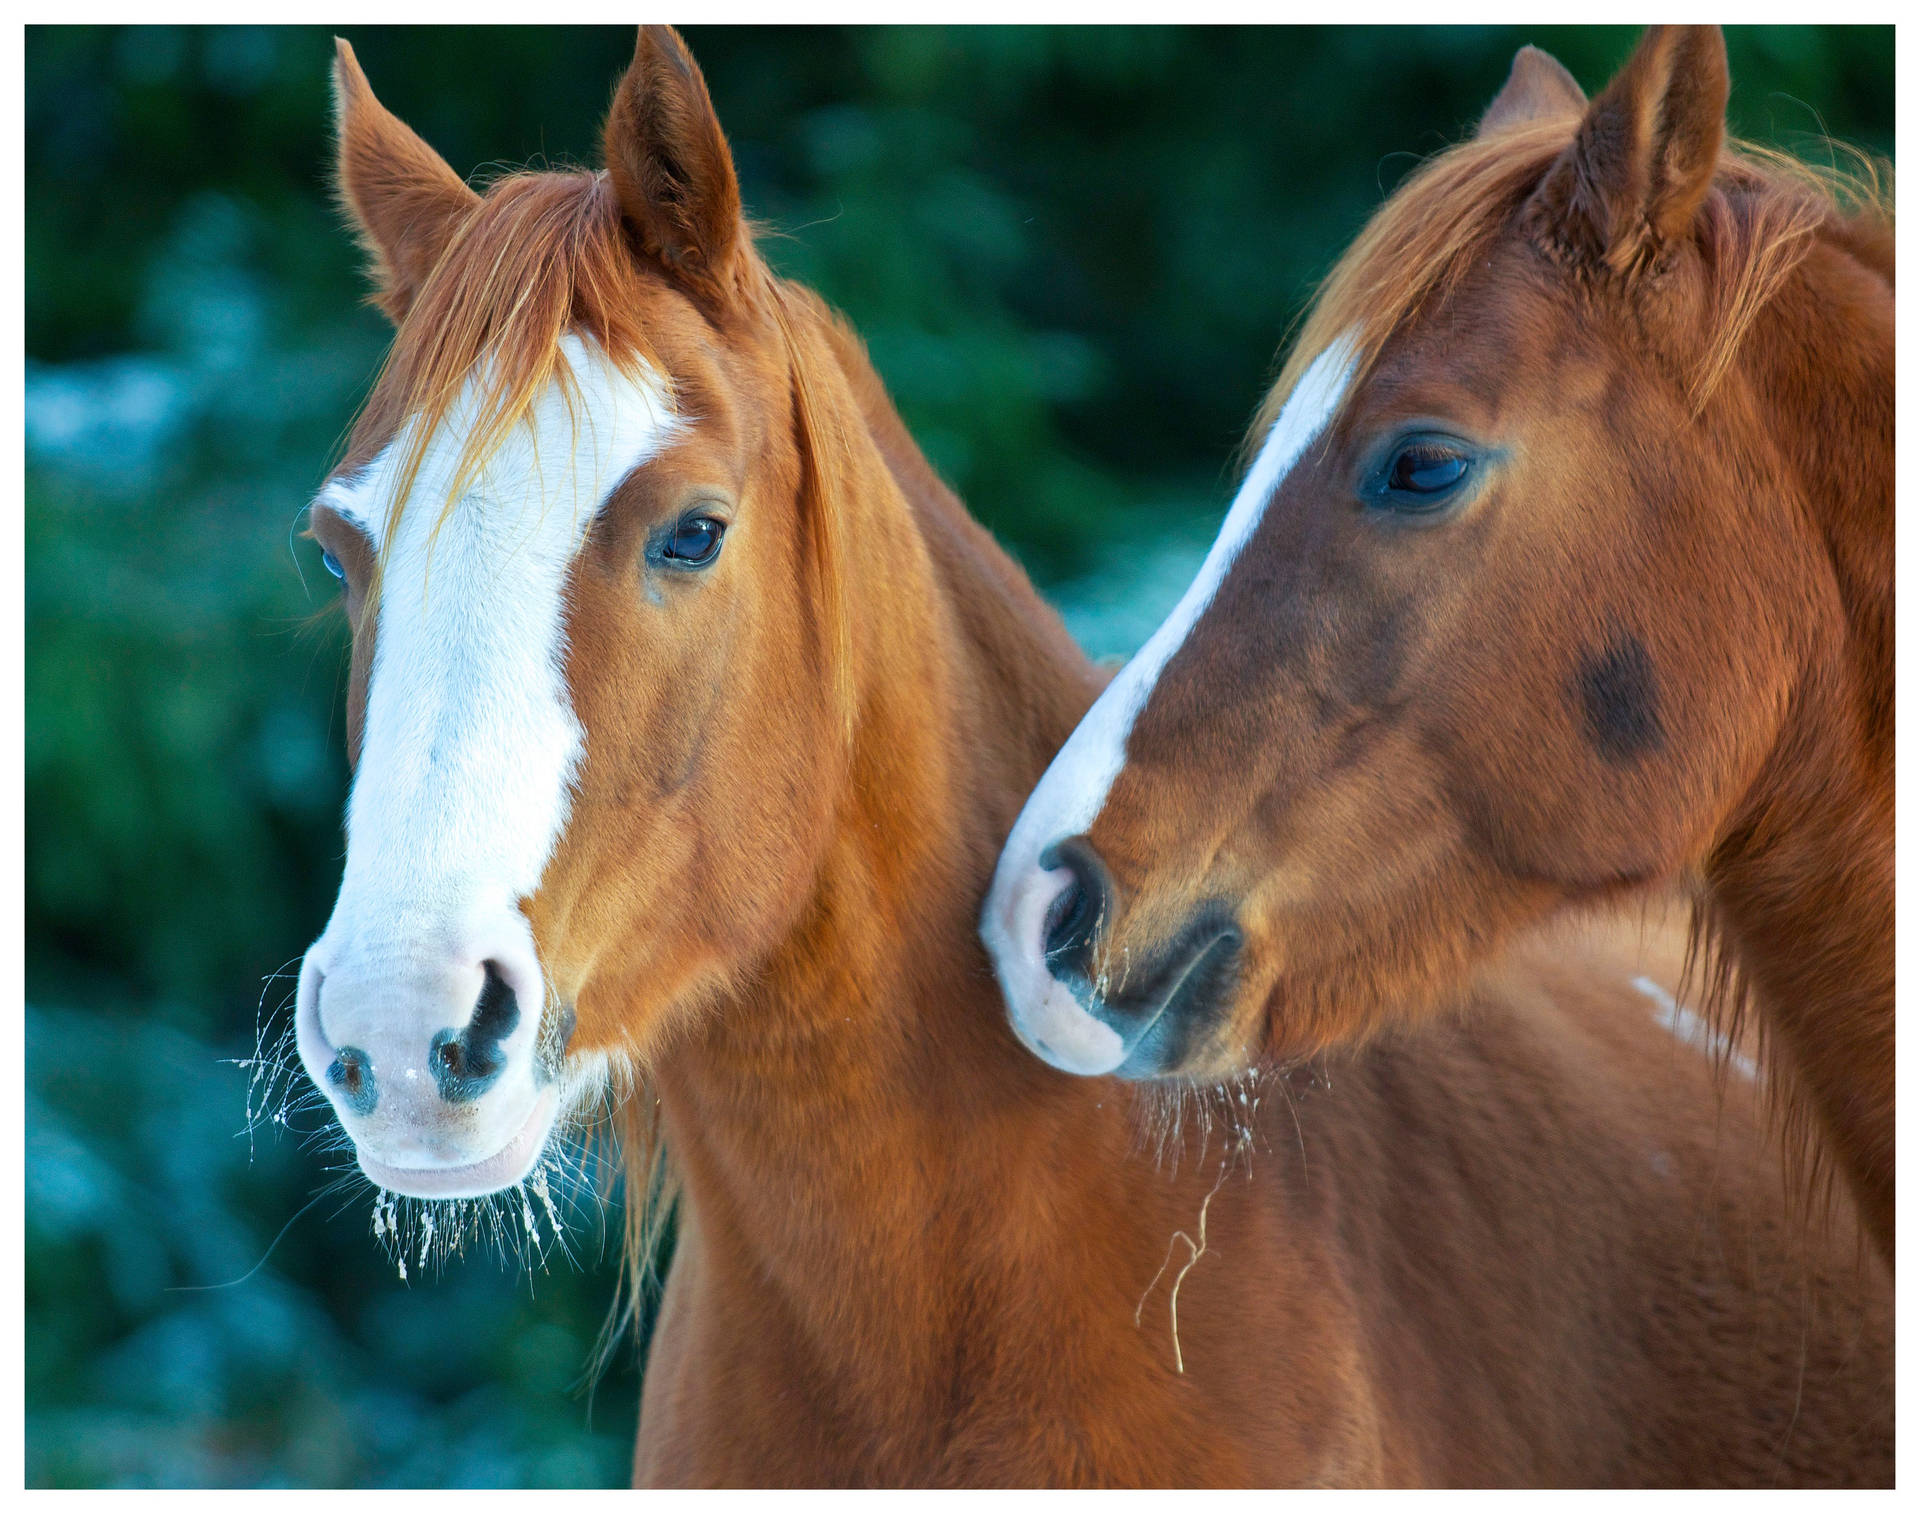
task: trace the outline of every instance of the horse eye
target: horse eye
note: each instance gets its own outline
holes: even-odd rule
[[[665,559],[690,567],[703,567],[712,562],[719,551],[726,527],[724,523],[710,516],[687,516],[676,524],[660,555]]]
[[[1476,454],[1472,448],[1447,437],[1430,435],[1408,438],[1398,443],[1367,491],[1373,506],[1401,514],[1438,514],[1456,497],[1473,472]]]
[[[328,573],[344,582],[344,568],[341,562],[334,554],[323,550],[322,563]]]
[[[1465,477],[1469,466],[1467,458],[1452,449],[1434,443],[1420,443],[1405,448],[1396,455],[1389,470],[1386,487],[1393,492],[1420,495],[1435,495],[1451,490]]]

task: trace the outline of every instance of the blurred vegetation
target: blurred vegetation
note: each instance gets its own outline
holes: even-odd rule
[[[272,976],[325,922],[340,868],[342,637],[311,546],[293,535],[385,344],[326,194],[329,35],[305,28],[29,28],[26,40],[27,1481],[31,1484],[574,1484],[624,1481],[638,1380],[624,1357],[590,1404],[574,1390],[613,1283],[611,1266],[568,1268],[528,1276],[477,1258],[409,1287],[370,1242],[364,1194],[299,1211],[329,1174],[295,1137],[244,1139],[245,1076],[231,1067],[291,984]],[[1418,159],[1470,127],[1524,40],[1547,46],[1593,90],[1631,49],[1631,29],[690,29],[772,261],[843,308],[866,337],[916,436],[974,509],[1028,565],[1093,653],[1130,651],[1178,595],[1223,505],[1228,459],[1302,300],[1385,191]],[[595,159],[599,117],[632,46],[624,29],[418,28],[351,32],[375,89],[462,172]],[[1892,28],[1733,28],[1734,129],[1803,150],[1818,131],[1892,153]]]

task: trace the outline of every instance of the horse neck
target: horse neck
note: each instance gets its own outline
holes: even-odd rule
[[[936,474],[903,424],[856,334],[836,321],[827,333],[868,435],[905,501],[952,624],[958,651],[947,663],[963,687],[962,707],[982,717],[976,723],[983,738],[970,751],[972,802],[990,837],[995,858],[1015,816],[1046,766],[1096,696],[1104,682],[1024,574]]]
[[[1056,1223],[1125,1222],[1119,1182],[1132,1137],[1122,1103],[1093,1083],[1054,1075],[1014,1042],[976,927],[977,909],[1000,845],[1022,801],[1093,695],[1095,677],[1055,618],[924,464],[850,337],[835,339],[854,446],[840,499],[858,515],[862,541],[887,544],[888,562],[860,575],[870,603],[854,626],[860,713],[845,790],[800,923],[747,989],[662,1060],[655,1073],[669,1152],[686,1188],[705,1269],[775,1310],[842,1396],[866,1394],[848,1413],[939,1422],[915,1396],[951,1382],[956,1352],[984,1350],[983,1259],[1015,1227],[1031,1241],[1040,1212]],[[1021,1296],[1038,1300],[1054,1249],[1023,1246]],[[885,584],[885,614],[870,612],[873,585]],[[965,1332],[957,1316],[959,1299],[971,1300]],[[1068,1150],[1072,1161],[1035,1160]]]
[[[1891,279],[1843,243],[1822,239],[1756,330],[1746,367],[1771,436],[1778,440],[1810,513],[1832,612],[1805,637],[1804,659],[1780,740],[1756,783],[1719,839],[1706,869],[1711,913],[1727,949],[1767,1011],[1766,1030],[1781,1040],[1817,1123],[1823,1124],[1873,1223],[1890,1245],[1893,1160],[1893,647],[1893,340]],[[1807,352],[1821,354],[1810,373]]]

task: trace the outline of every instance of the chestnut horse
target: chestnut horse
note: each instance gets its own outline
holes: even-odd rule
[[[336,911],[304,961],[296,1006],[300,1052],[374,1181],[450,1231],[460,1198],[539,1184],[543,1154],[611,1081],[637,1174],[657,1127],[679,1182],[677,1237],[647,1368],[634,1477],[647,1484],[1623,1482],[1885,1482],[1890,1476],[1887,1305],[1785,1224],[1777,1167],[1736,1099],[1716,1134],[1704,1060],[1651,1044],[1628,970],[1674,977],[1603,937],[1513,962],[1479,991],[1475,1025],[1312,1077],[1243,1081],[1179,1115],[1149,1091],[1060,1075],[1012,1036],[973,923],[996,856],[1023,798],[1096,693],[1099,680],[1017,569],[932,474],[850,332],[762,261],[742,220],[733,163],[699,72],[672,32],[647,28],[613,100],[602,172],[510,174],[478,195],[377,102],[344,43],[337,59],[340,189],[399,334],[311,527],[343,577],[352,633],[348,854]]]
[[[1592,105],[1554,59],[1524,48],[1473,138],[1439,155],[1394,193],[1331,275],[1260,422],[1258,458],[1199,577],[1166,624],[1104,694],[1034,794],[1003,857],[984,922],[1018,1028],[1044,1057],[1077,1072],[1216,1079],[1257,1058],[1293,1059],[1429,1009],[1520,930],[1555,911],[1676,886],[1692,889],[1703,1015],[1736,1033],[1750,992],[1794,1161],[1834,1155],[1884,1256],[1893,1251],[1893,236],[1876,202],[1849,213],[1830,185],[1787,159],[1722,142],[1729,77],[1716,28],[1655,28]]]

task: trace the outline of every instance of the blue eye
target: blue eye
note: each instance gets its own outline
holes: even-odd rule
[[[337,579],[344,580],[344,569],[342,564],[336,556],[330,552],[323,551],[322,558],[322,563],[328,573]]]
[[[662,558],[685,567],[696,568],[708,565],[717,557],[726,528],[725,523],[710,516],[689,515],[678,522],[660,552]]]
[[[1435,513],[1451,502],[1474,471],[1475,454],[1467,445],[1446,437],[1424,436],[1402,440],[1390,453],[1370,492],[1374,505],[1403,514]]]

